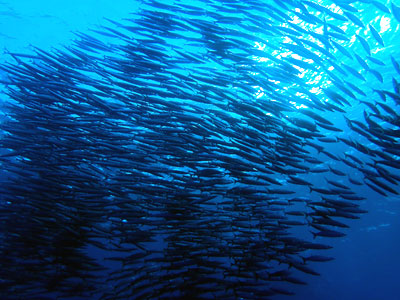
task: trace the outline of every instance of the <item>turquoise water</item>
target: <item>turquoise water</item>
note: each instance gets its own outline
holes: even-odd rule
[[[235,40],[239,56],[242,47],[252,47],[257,68],[249,72],[264,72],[268,75],[268,83],[258,81],[259,85],[249,80],[252,93],[246,93],[238,83],[237,88],[240,99],[250,104],[267,99],[272,95],[283,99],[287,95],[293,97],[288,102],[296,108],[282,114],[280,118],[287,121],[298,116],[298,112],[305,109],[315,109],[307,99],[314,96],[330,103],[335,102],[323,94],[322,89],[331,88],[345,97],[350,104],[338,107],[345,109],[345,113],[334,111],[315,111],[332,122],[337,128],[344,128],[343,133],[320,129],[328,137],[350,138],[374,149],[380,148],[348,128],[344,117],[365,123],[363,111],[372,112],[360,100],[373,104],[380,99],[375,90],[393,91],[393,78],[399,81],[399,75],[392,62],[391,56],[400,61],[398,38],[399,20],[393,15],[391,1],[355,1],[345,2],[357,8],[358,12],[338,8],[344,1],[310,1],[329,8],[331,12],[347,16],[347,20],[333,19],[327,12],[325,16],[331,26],[328,30],[337,37],[332,38],[330,53],[333,58],[308,46],[300,48],[292,46],[295,39],[303,38],[302,28],[318,34],[307,39],[314,45],[324,48],[324,24],[309,24],[313,21],[302,14],[301,8],[293,8],[292,3],[304,3],[313,15],[322,20],[324,15],[306,1],[265,1],[265,11],[259,8],[249,11],[248,15],[240,13],[241,5],[248,8],[252,3],[238,2],[234,10],[227,4],[203,4],[209,1],[194,1],[186,4],[196,7],[201,7],[215,14],[227,16],[209,24],[222,28],[240,31],[248,25],[246,33],[254,39],[249,41],[248,37],[226,36],[226,41]],[[308,282],[307,286],[300,285],[290,286],[295,296],[275,295],[273,299],[399,299],[396,276],[400,263],[399,255],[400,242],[398,238],[400,202],[399,196],[392,193],[386,198],[364,186],[350,186],[360,195],[367,198],[361,202],[361,208],[369,211],[358,220],[345,220],[351,228],[343,230],[347,236],[328,240],[318,236],[316,240],[334,246],[323,255],[335,257],[333,261],[311,265],[321,276],[300,273],[299,277]],[[104,25],[119,30],[118,26],[105,18],[120,22],[127,18],[132,18],[143,9],[162,14],[166,12],[158,2],[148,5],[134,1],[104,1],[69,1],[56,6],[53,1],[1,1],[0,6],[0,45],[4,52],[0,62],[15,61],[7,52],[33,55],[35,47],[50,51],[68,46],[78,39],[73,32],[84,32],[112,45],[126,44],[122,40],[99,33]],[[187,38],[166,37],[167,45],[157,44],[163,52],[183,58],[173,50],[174,46],[182,47],[181,52],[201,60],[208,57],[211,48],[219,59],[204,61],[200,67],[195,64],[178,64],[171,70],[182,76],[198,75],[203,76],[216,72],[219,80],[246,82],[246,78],[233,77],[231,72],[232,60],[221,61],[220,45],[207,42],[207,38],[212,41],[214,32],[207,37],[207,24],[199,34],[195,23],[189,21],[197,16],[181,13],[177,19],[188,27],[176,33]],[[370,157],[343,143],[323,143],[327,152],[340,156],[345,152],[355,155],[365,162],[371,162]],[[303,146],[311,151],[312,156],[322,160],[324,164],[339,168],[353,177],[362,179],[362,173],[330,158],[308,146]],[[328,73],[353,84],[366,94],[362,95],[347,86],[356,97],[351,97],[336,87]],[[316,188],[325,186],[324,176],[337,179],[333,174],[310,173],[306,178]],[[301,185],[289,186],[300,196],[320,199]],[[295,67],[300,73],[295,75],[290,71],[298,58],[304,63],[313,64],[309,68]],[[291,16],[298,27],[284,25],[278,12]],[[294,228],[296,236],[312,240],[310,232]],[[356,34],[369,44],[372,60],[367,59],[367,51]],[[283,174],[275,174],[275,178],[286,187],[288,178]],[[305,47],[318,54],[322,62],[308,53],[300,56]],[[143,81],[143,86],[151,87],[152,80],[160,84],[162,77],[148,78],[148,85]],[[371,71],[365,70],[354,54],[366,61]],[[198,18],[206,23],[216,15],[210,13]],[[383,39],[384,45],[379,44],[379,38],[367,24],[372,25]],[[398,113],[398,108],[388,96],[387,103]],[[338,71],[342,62],[352,69],[344,69],[343,73]],[[202,34],[206,41],[202,46],[196,41]],[[365,81],[352,74],[353,69],[364,77]],[[196,90],[196,85],[182,87],[186,90]],[[287,28],[277,32],[273,27],[278,25]],[[282,62],[286,63],[287,73],[281,71]],[[325,67],[327,59],[337,66]],[[5,71],[0,71],[1,80],[6,80]],[[358,19],[365,24],[364,29],[357,25]],[[99,52],[96,57],[100,62],[103,54]],[[25,61],[32,63],[36,61],[28,57]],[[8,98],[3,94],[2,101],[7,102]],[[168,5],[176,2],[159,1]],[[398,147],[398,136],[393,144]],[[384,6],[392,12],[383,12]],[[244,22],[240,25],[236,24],[239,19]],[[390,154],[397,162],[398,156]],[[341,37],[347,37],[348,41],[342,41]],[[254,27],[254,22],[258,22],[259,27]],[[142,133],[140,125],[136,130]],[[94,249],[92,256],[98,255]],[[399,186],[393,185],[397,192]],[[216,29],[210,25],[210,31]],[[320,40],[314,37],[322,35]],[[341,179],[340,183],[349,183]],[[398,170],[390,170],[399,174]],[[305,91],[310,91],[307,97]]]
[[[10,52],[19,51],[27,52],[31,50],[29,46],[34,45],[46,49],[57,47],[68,44],[74,37],[74,32],[79,31],[85,31],[105,23],[105,18],[116,19],[124,18],[136,10],[137,4],[133,1],[125,0],[119,1],[117,6],[111,1],[94,1],[90,0],[86,1],[70,1],[63,3],[56,1],[39,0],[37,1],[20,0],[16,1],[2,1],[0,5],[1,26],[2,30],[1,35],[1,49],[7,48]]]

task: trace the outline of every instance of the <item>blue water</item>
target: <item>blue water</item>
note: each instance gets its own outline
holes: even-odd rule
[[[385,198],[365,187],[360,187],[356,192],[368,198],[361,207],[369,212],[361,216],[361,220],[349,220],[350,229],[345,230],[347,237],[326,241],[334,248],[327,251],[326,255],[336,257],[334,261],[323,263],[314,263],[313,267],[321,276],[302,275],[307,282],[308,286],[294,286],[295,296],[281,296],[273,299],[346,300],[356,299],[371,300],[395,300],[400,298],[398,273],[400,269],[400,196],[392,196]],[[140,5],[138,1],[120,0],[116,1],[102,0],[69,1],[33,0],[0,1],[0,49],[6,49],[10,52],[32,54],[31,45],[48,50],[70,44],[75,37],[74,32],[84,32],[92,34],[91,30],[108,23],[105,18],[120,20],[137,11]],[[391,78],[393,71],[390,61],[390,54],[400,59],[399,23],[391,14],[385,14],[376,9],[362,11],[362,19],[366,23],[374,24],[375,28],[380,28],[380,33],[385,42],[385,47],[380,47],[366,29],[362,30],[357,29],[357,33],[367,37],[375,57],[386,62],[386,66],[373,66],[384,75],[385,81],[381,85],[371,73],[367,75],[367,83],[361,88],[373,96],[372,88],[391,89]],[[354,101],[347,116],[353,119],[358,118],[362,120],[362,105]],[[351,49],[358,54],[364,51],[358,41],[351,41]],[[360,68],[355,60],[351,61],[344,55],[338,54],[339,59]],[[331,116],[338,126],[345,123],[339,113]],[[325,147],[335,153],[339,154],[344,151],[334,144]],[[1,55],[0,63],[11,60],[9,56]],[[356,30],[350,25],[346,33],[350,36]],[[311,180],[315,182],[323,179],[316,173]],[[389,7],[391,1],[379,1]],[[337,136],[349,136],[345,131]],[[327,84],[321,78],[320,85]],[[1,101],[7,101],[6,97],[2,96]],[[266,1],[275,5],[272,1]]]

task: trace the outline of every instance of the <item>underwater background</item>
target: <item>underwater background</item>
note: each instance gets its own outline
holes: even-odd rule
[[[399,127],[400,2],[392,1],[160,1],[28,1],[0,1],[1,160],[1,232],[0,299],[181,299],[400,299],[398,272],[400,266]],[[301,241],[329,245],[331,249],[317,249]],[[51,103],[50,98],[72,98],[63,105]],[[73,245],[58,235],[66,227]],[[35,87],[49,79],[50,83],[40,93]],[[325,223],[328,219],[341,222],[335,225]],[[79,75],[72,75],[68,69],[79,70]],[[86,96],[73,99],[73,93]],[[98,97],[90,98],[91,89]],[[56,138],[47,135],[54,130]]]

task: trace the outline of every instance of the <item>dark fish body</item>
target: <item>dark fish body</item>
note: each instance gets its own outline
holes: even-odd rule
[[[324,230],[326,231],[312,232],[314,238],[318,236],[321,237],[331,237],[338,238],[346,236],[343,233],[331,230]]]
[[[329,257],[318,255],[311,255],[313,256],[303,257],[303,258],[305,262],[310,261],[321,262],[325,262],[330,261],[335,259],[333,257]]]
[[[358,35],[355,37],[357,37],[361,44],[368,56],[369,55],[370,57],[371,53],[370,47],[367,41],[362,37]]]
[[[373,36],[379,44],[383,47],[384,47],[384,43],[382,38],[376,29],[370,24],[369,23],[369,28]]]
[[[392,13],[398,22],[400,22],[400,7],[396,5],[392,2],[391,3]]]

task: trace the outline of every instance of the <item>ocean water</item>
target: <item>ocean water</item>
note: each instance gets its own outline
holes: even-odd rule
[[[97,38],[106,43],[112,43],[113,47],[107,52],[103,53],[97,49],[95,56],[98,61],[102,61],[102,55],[109,57],[111,52],[120,58],[125,56],[119,54],[117,45],[127,45],[124,39],[110,31],[104,31],[104,25],[129,35],[110,20],[123,24],[128,24],[126,20],[132,18],[137,21],[136,14],[140,15],[143,9],[150,11],[161,16],[168,10],[158,3],[172,4],[181,3],[211,11],[200,18],[208,19],[213,13],[223,17],[225,13],[226,19],[213,22],[216,27],[235,30],[242,27],[236,24],[238,18],[244,20],[251,17],[239,11],[244,7],[251,12],[253,19],[260,15],[260,23],[266,18],[271,20],[271,27],[258,27],[258,32],[254,32],[252,27],[245,34],[253,34],[254,41],[249,46],[261,51],[254,55],[254,60],[259,63],[266,62],[254,70],[249,69],[249,74],[260,72],[264,72],[269,82],[264,89],[250,80],[248,84],[252,92],[244,95],[253,98],[248,99],[250,106],[259,100],[273,96],[285,96],[285,90],[292,98],[284,105],[292,104],[295,109],[282,114],[281,119],[288,122],[298,128],[304,129],[308,123],[303,126],[291,121],[291,116],[297,116],[297,110],[312,110],[332,122],[336,128],[344,128],[342,132],[329,131],[319,127],[320,131],[328,138],[344,138],[352,141],[356,141],[369,148],[384,152],[383,146],[374,144],[358,133],[347,127],[346,118],[368,125],[364,113],[375,114],[370,108],[358,100],[370,103],[373,107],[378,107],[376,102],[381,101],[376,90],[383,91],[392,91],[396,94],[394,81],[400,81],[400,74],[393,63],[391,58],[400,62],[400,47],[399,34],[400,18],[395,16],[392,4],[400,6],[400,2],[392,1],[319,1],[315,0],[307,1],[274,1],[270,0],[262,1],[265,5],[265,11],[260,10],[259,6],[249,10],[253,2],[227,1],[212,5],[213,1],[196,1],[185,3],[181,1],[135,1],[121,0],[117,2],[104,0],[100,1],[68,1],[64,3],[46,0],[28,1],[0,1],[0,46],[3,52],[0,62],[3,66],[10,63],[18,65],[20,59],[26,63],[41,65],[40,59],[31,58],[38,53],[35,49],[41,49],[50,53],[71,46],[83,49],[83,44],[73,44],[79,39],[75,33],[84,33]],[[307,285],[294,285],[282,280],[275,280],[280,287],[293,293],[293,295],[280,295],[278,292],[274,295],[263,297],[267,299],[344,299],[393,300],[400,299],[398,288],[399,281],[397,275],[400,265],[400,240],[399,236],[400,222],[400,196],[386,191],[386,197],[370,188],[366,184],[360,185],[349,184],[347,178],[333,174],[329,171],[324,173],[294,174],[312,183],[313,188],[327,188],[326,179],[336,180],[350,187],[355,194],[366,198],[353,203],[360,204],[360,208],[369,212],[358,215],[360,219],[334,219],[345,222],[350,228],[338,228],[334,229],[346,234],[345,236],[332,238],[321,236],[314,238],[310,232],[318,232],[315,228],[300,229],[295,226],[288,229],[295,237],[332,246],[332,248],[318,254],[329,256],[335,259],[327,262],[309,262],[308,266],[321,275],[315,276],[297,270],[292,266],[275,260],[274,267],[278,270],[281,264],[294,273],[295,277],[307,282]],[[218,59],[203,64],[205,72],[197,74],[201,77],[205,75],[213,68],[216,72],[221,67],[216,80],[239,81],[241,85],[246,79],[235,77],[225,70],[231,70],[231,65],[236,64],[235,68],[239,70],[242,66],[237,62],[230,60],[223,61],[224,52],[219,53],[220,47],[212,42],[207,44],[207,37],[211,42],[216,33],[222,36],[222,42],[228,42],[232,40],[232,35],[225,37],[212,27],[208,28],[202,24],[201,31],[203,41],[205,45],[197,46],[199,31],[196,27],[196,21],[190,22],[191,18],[197,18],[197,14],[179,14],[178,21],[185,25],[185,29],[177,33],[188,39],[184,42],[180,39],[173,41],[174,35],[167,38],[163,35],[158,36],[153,32],[154,41],[152,50],[163,51],[172,57],[177,55],[177,65],[171,69],[178,75],[185,76],[191,76],[200,70],[196,64],[188,64],[183,67],[178,63],[182,56],[173,51],[174,45],[181,47],[179,51],[197,59],[207,58],[210,52],[215,51]],[[0,280],[0,294],[2,299],[55,299],[66,291],[67,299],[99,299],[104,289],[107,299],[135,299],[140,297],[152,299],[158,299],[154,294],[143,292],[134,286],[128,294],[121,292],[106,280],[107,284],[102,289],[98,286],[93,294],[86,292],[82,295],[76,287],[67,292],[65,287],[70,285],[60,285],[60,290],[56,282],[47,292],[40,293],[31,286],[29,286],[28,292],[24,291],[24,285],[14,280],[15,274],[21,267],[13,268],[13,264],[9,260],[15,260],[14,264],[22,266],[26,263],[27,267],[23,267],[29,274],[41,271],[41,264],[36,261],[32,262],[21,257],[20,262],[18,255],[10,255],[9,252],[15,250],[18,254],[20,249],[12,249],[25,243],[5,243],[1,251],[4,257],[1,264],[10,269],[1,273]],[[336,67],[312,69],[300,68],[300,74],[294,75],[289,72],[282,75],[273,67],[280,66],[279,60],[293,65],[293,61],[287,58],[299,59],[300,49],[296,48],[286,48],[285,45],[290,44],[290,36],[302,39],[306,34],[299,29],[291,27],[298,35],[283,31],[275,32],[273,26],[279,25],[289,29],[285,22],[280,22],[281,16],[273,8],[285,15],[290,15],[299,27],[323,36],[327,26],[323,19],[334,26],[339,26],[344,31],[343,36],[348,37],[349,41],[342,41],[331,36],[328,40],[331,44],[332,62],[339,65],[342,63],[357,70],[365,77],[365,81],[360,79],[344,67],[344,73],[338,71]],[[26,195],[18,194],[18,190],[10,190],[1,197],[2,205],[2,226],[8,230],[12,229],[9,215],[27,217],[26,209],[34,208],[41,210],[46,210],[46,205],[37,207],[31,204],[24,208],[10,209],[12,195],[20,201],[30,203]],[[315,142],[323,146],[325,151],[339,157],[344,157],[344,153],[348,153],[357,157],[365,163],[369,170],[374,170],[375,164],[367,165],[382,157],[362,153],[342,142],[332,143],[324,143],[314,138]],[[337,168],[364,183],[366,174],[356,168],[349,167],[341,161],[337,161],[305,144],[303,148],[309,151],[308,156],[316,158],[323,161],[318,166]],[[275,171],[272,177],[281,182],[282,186],[272,185],[267,188],[279,188],[294,191],[296,196],[305,197],[314,201],[319,201],[323,195],[311,191],[307,185],[288,183],[289,178],[286,174]],[[7,105],[10,101],[9,95],[10,80],[6,69],[1,68],[0,73],[0,79],[2,83],[0,101],[2,108],[1,122],[7,123],[10,109]],[[118,272],[119,264],[101,261],[108,255],[94,245],[89,242],[76,248],[83,250],[88,257],[97,259],[112,272]],[[307,108],[307,101],[305,101],[303,90],[308,90],[323,102],[333,103],[346,111],[320,111],[311,106]],[[18,163],[9,168],[6,160],[2,159],[1,165],[4,170],[2,175],[1,190],[6,191],[9,186],[10,174],[28,176],[15,170],[23,169]],[[142,216],[110,214],[96,210],[96,215],[100,216],[105,222],[128,223]],[[352,83],[364,92],[365,96],[346,86],[355,97],[351,97],[342,91],[334,84],[329,72],[343,81]],[[311,25],[312,19],[301,20],[293,12],[302,13],[301,9],[293,7],[300,4],[305,5],[312,14],[322,20],[321,24]],[[350,103],[339,106],[336,101],[345,101],[328,98],[319,91],[332,88],[336,93],[340,93]],[[342,16],[348,16],[345,21],[336,19],[330,20],[331,16],[317,11],[309,2],[316,3]],[[215,189],[219,198],[224,196],[223,189],[210,183],[208,188],[204,187],[192,192],[191,196],[205,193],[213,194]],[[142,83],[144,88],[151,88],[153,83],[164,84],[164,78],[153,76],[149,73],[138,81]],[[399,134],[390,136],[390,141],[394,149],[389,155],[395,162],[399,162]],[[146,129],[146,125],[141,125],[139,116],[135,117],[139,125],[131,130],[137,132],[133,134],[132,140],[138,138],[139,143],[146,144],[146,134],[143,139],[140,135]],[[384,63],[384,65],[379,65],[367,59],[366,51],[355,35],[364,37],[369,44],[372,57]],[[156,238],[156,243],[162,250],[163,246],[162,237],[163,232],[159,229],[147,229],[147,223],[139,223],[143,231],[149,230]],[[190,299],[190,293],[176,291],[172,289],[167,291],[164,299]],[[206,284],[200,283],[206,299],[218,299],[221,291],[206,293],[207,289],[215,286],[211,283]],[[387,167],[395,175],[391,180],[397,182],[389,185],[396,191],[400,192],[397,179],[400,173],[397,167]],[[247,290],[241,294],[227,294],[227,299],[251,299],[251,295],[257,297]],[[387,94],[385,103],[400,115],[399,104]],[[186,86],[182,89],[203,95],[204,90],[198,85],[194,84],[189,87]],[[183,247],[175,250],[168,254],[177,256],[177,262],[187,255]],[[19,234],[24,240],[24,234],[29,235],[26,230],[31,222],[21,221]],[[139,188],[133,192],[132,204],[137,205],[141,200],[141,189]],[[86,171],[95,172],[88,175],[101,174],[107,174],[107,169],[94,166],[95,171],[85,167]],[[116,183],[110,181],[107,177],[98,176],[95,180],[107,182],[111,187],[113,183],[118,189],[124,182]],[[372,71],[364,70],[356,58],[354,54],[358,55],[367,62]],[[212,215],[217,219],[219,212],[218,199],[214,208],[201,208],[208,212],[213,211]],[[385,45],[381,45],[367,24],[372,25],[383,39]],[[129,280],[133,280],[140,272],[140,263],[132,271],[132,275],[125,275]],[[191,280],[198,280],[196,276],[184,278],[185,283],[184,287],[190,292]],[[165,186],[146,174],[146,178],[155,180],[149,184],[154,188]],[[97,242],[107,245],[112,239],[108,236],[100,237]],[[217,132],[221,140],[226,142],[236,138],[223,137],[223,131]],[[357,8],[357,12],[339,8],[341,4]],[[327,47],[321,41],[315,38],[309,41],[321,47]],[[328,58],[325,54],[312,49],[317,53],[325,64]],[[222,184],[226,190],[235,185],[238,181]],[[108,199],[117,201],[118,192],[113,191]],[[352,16],[355,16],[364,23],[365,27],[358,26]],[[18,149],[2,145],[2,154],[7,154],[9,149]],[[222,216],[223,220],[230,217],[234,218],[227,209]],[[36,283],[40,292],[43,288],[41,280],[49,278],[45,276]],[[300,257],[315,253],[311,250],[301,251]],[[78,166],[66,164],[64,160],[60,159],[64,167],[73,169]],[[109,276],[107,270],[98,271],[99,277]],[[56,245],[61,240],[49,235],[50,240]],[[135,65],[135,59],[139,60],[139,56],[132,55],[130,64]],[[171,171],[182,166],[171,162]],[[287,199],[288,196],[277,193],[277,199]],[[141,26],[152,26],[145,23],[137,23],[136,31]],[[178,101],[174,104],[186,107],[188,103]],[[153,146],[158,149],[163,148],[149,143],[152,147],[144,148],[153,151]],[[160,136],[168,136],[167,130],[166,133],[153,131]],[[297,209],[309,213],[311,209],[302,207]],[[40,247],[27,243],[36,251],[40,251]],[[157,253],[153,245],[145,250]],[[37,119],[33,118],[29,121],[39,127],[43,124],[34,123]],[[158,264],[151,262],[152,257],[142,265]],[[118,92],[124,95],[123,86],[119,85]],[[38,268],[29,269],[30,263],[37,264]],[[236,281],[232,280],[231,285],[240,284],[241,278]],[[390,128],[398,129],[400,125],[397,118],[397,123]],[[162,284],[155,284],[154,290],[161,289]],[[181,183],[176,183],[176,190],[182,189]],[[292,207],[287,206],[280,209],[286,212]],[[13,274],[13,280],[9,281],[7,273]],[[121,117],[121,126],[125,128],[125,120]],[[160,106],[158,112],[164,109],[168,115],[169,110]],[[105,115],[101,122],[107,123],[107,113]],[[316,61],[312,61],[313,66],[323,64]],[[384,115],[385,111],[379,106],[379,113]],[[259,233],[251,232],[254,236],[262,235],[261,229]],[[193,109],[188,115],[195,115],[197,111]],[[247,248],[239,243],[238,250]],[[110,123],[119,117],[111,116]],[[129,254],[122,252],[119,257],[124,257]],[[57,143],[68,143],[60,138]],[[162,157],[164,148],[157,152]],[[192,226],[185,234],[191,235]],[[243,21],[243,27],[252,23]],[[204,111],[198,114],[204,120]],[[73,144],[74,151],[81,146]],[[63,211],[65,203],[57,208]],[[140,70],[132,69],[134,74],[139,73]],[[212,92],[211,88],[206,85],[207,92]],[[93,130],[92,134],[102,135],[97,131]],[[112,37],[98,32],[108,32]],[[245,47],[238,42],[235,47]],[[151,279],[145,278],[143,282],[148,283]],[[151,62],[151,54],[145,60]],[[49,181],[43,181],[42,186],[47,185]],[[109,78],[108,84],[116,83]],[[387,8],[390,12],[382,11],[383,7]],[[85,191],[85,187],[79,186],[80,190]],[[303,60],[310,64],[310,58]],[[112,154],[105,154],[105,157],[112,157]],[[216,170],[222,167],[216,163]],[[344,200],[335,194],[334,198]],[[204,238],[201,234],[192,236]],[[330,27],[331,32],[340,33],[336,31]],[[260,54],[265,50],[265,58]],[[104,68],[102,72],[112,72]],[[42,112],[52,115],[48,110]],[[104,209],[114,210],[112,206]],[[279,256],[275,253],[272,260]],[[382,77],[382,83],[379,79],[379,73]],[[218,86],[214,85],[214,89],[218,91]],[[8,134],[2,132],[2,138]],[[277,165],[284,164],[284,159]],[[186,255],[179,256],[180,251]],[[197,57],[196,50],[201,52]],[[50,270],[48,277],[53,276]],[[43,99],[43,107],[47,103]],[[128,32],[133,36],[137,33]],[[277,162],[283,155],[276,158]],[[351,58],[344,53],[350,53]],[[80,130],[78,125],[74,130]],[[230,234],[235,234],[235,228]],[[162,269],[158,274],[164,274]],[[210,121],[215,115],[211,114]],[[207,248],[214,248],[210,244]],[[72,261],[71,268],[75,268]],[[18,56],[23,53],[27,56]],[[17,130],[14,136],[19,135]],[[90,189],[87,194],[93,193]],[[29,163],[23,167],[28,168]],[[184,167],[191,168],[189,164]],[[175,216],[179,222],[180,217]],[[118,218],[116,222],[112,217]],[[215,221],[210,217],[211,223]],[[209,36],[206,34],[209,28]],[[275,49],[271,53],[269,49]],[[87,109],[86,105],[81,109]],[[160,122],[166,119],[160,118]],[[36,179],[35,175],[29,175]],[[69,183],[74,189],[73,183]],[[63,270],[57,270],[57,274]],[[239,48],[238,54],[242,53]],[[102,162],[107,159],[101,158]],[[99,143],[95,146],[101,147]],[[111,173],[116,172],[114,168]],[[65,226],[69,226],[67,221]],[[198,243],[193,240],[193,244]],[[276,153],[280,154],[278,149]]]

